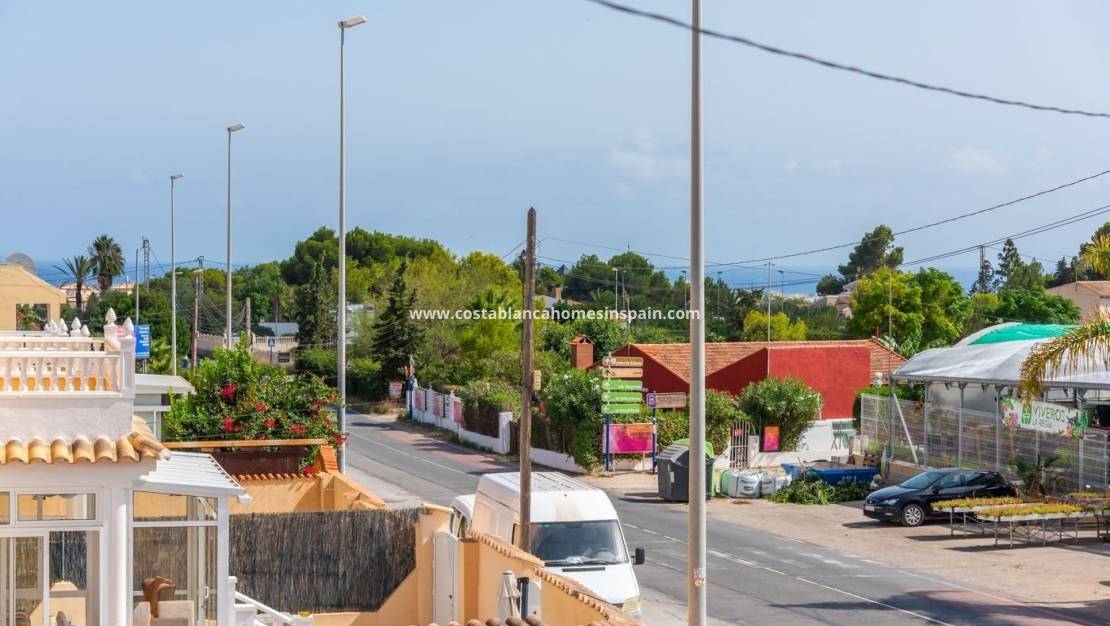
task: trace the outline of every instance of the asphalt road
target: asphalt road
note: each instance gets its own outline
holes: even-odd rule
[[[919,624],[957,625],[1106,623],[1057,609],[1024,605],[993,594],[912,571],[894,568],[866,559],[717,520],[708,521],[708,606],[712,624],[793,625],[825,624],[849,626]],[[419,499],[446,506],[457,495],[474,492],[481,473],[517,470],[512,463],[422,434],[420,430],[376,417],[349,413],[348,470],[392,504]],[[664,504],[649,494],[610,494],[623,522],[630,547],[645,546],[648,561],[636,570],[644,601],[645,621],[653,626],[685,623],[686,513],[680,507]]]

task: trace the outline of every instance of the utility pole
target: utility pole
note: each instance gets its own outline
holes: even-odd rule
[[[193,275],[194,286],[193,293],[193,315],[192,338],[192,350],[190,366],[192,374],[195,374],[197,365],[197,353],[199,337],[199,286],[203,284],[203,270],[194,270]]]
[[[690,465],[688,520],[688,626],[705,626],[707,617],[706,596],[707,573],[706,562],[706,469],[702,459],[705,447],[705,344],[704,251],[704,220],[702,166],[701,80],[701,0],[692,0],[691,57],[691,174],[690,225],[692,298],[696,313],[691,317],[690,326],[691,358],[689,428],[691,458],[698,459]]]
[[[720,298],[721,276],[722,272],[718,271],[717,274],[716,297],[716,315],[719,319],[720,315]]]
[[[138,324],[140,320],[139,313],[140,315],[140,296],[138,287],[139,269],[139,250],[137,247],[135,255],[135,264],[134,281],[133,285],[135,300],[135,324]]]
[[[766,290],[767,304],[766,308],[767,322],[766,332],[767,352],[767,356],[766,360],[767,366],[767,376],[770,377],[771,371],[771,350],[772,336],[771,313],[772,306],[771,293],[772,284],[771,279],[771,270],[772,264],[769,260],[767,263],[767,285]]]
[[[248,296],[245,300],[245,324],[248,346],[251,346],[253,342],[252,333],[252,319],[251,300]],[[252,352],[253,354],[253,348],[251,348]]]
[[[614,274],[614,311],[619,310],[618,296],[619,274],[619,268],[613,268]]]
[[[532,533],[531,524],[531,420],[533,349],[533,330],[532,307],[534,299],[534,270],[536,239],[536,212],[534,208],[530,208],[527,214],[527,229],[524,265],[524,287],[522,331],[522,397],[519,436],[520,486],[519,523],[519,547],[530,554]]]

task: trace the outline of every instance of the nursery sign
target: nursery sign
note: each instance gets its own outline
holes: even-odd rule
[[[1012,429],[1017,428],[1070,437],[1077,439],[1082,437],[1088,425],[1088,417],[1085,411],[1047,402],[1038,401],[1022,402],[1020,398],[1006,397],[1002,399],[1002,423]]]
[[[615,454],[651,454],[654,449],[653,437],[654,433],[654,426],[650,423],[627,423],[623,424],[609,424],[609,452]]]

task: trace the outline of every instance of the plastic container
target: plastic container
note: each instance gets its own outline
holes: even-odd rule
[[[761,497],[761,484],[764,473],[753,470],[746,470],[730,469],[722,474],[720,481],[720,489],[723,494],[730,497],[753,498]]]
[[[869,484],[873,477],[879,473],[879,468],[856,466],[838,463],[824,462],[816,462],[806,466],[810,476],[817,478],[829,485],[834,485],[844,482],[857,482],[865,485]],[[783,463],[782,467],[793,480],[800,480],[802,476],[803,465],[799,464]]]
[[[761,480],[761,493],[762,497],[770,497],[774,495],[781,489],[791,483],[791,479],[789,475],[776,474],[766,473]]]

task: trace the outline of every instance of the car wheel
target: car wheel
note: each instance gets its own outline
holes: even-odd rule
[[[921,505],[915,503],[911,503],[902,508],[900,517],[900,521],[903,526],[910,527],[916,527],[921,525],[925,520],[926,516],[925,511]]]

